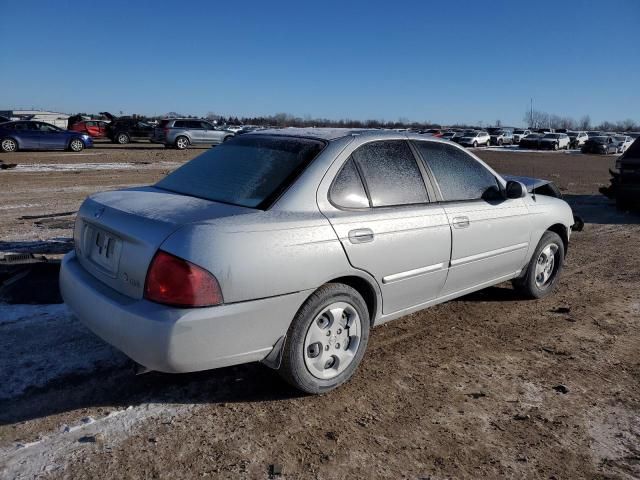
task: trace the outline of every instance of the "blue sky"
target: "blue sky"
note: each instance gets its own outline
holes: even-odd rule
[[[637,35],[640,1],[454,1],[272,2],[258,1],[130,1],[89,2],[0,0],[3,20],[0,53],[0,108],[33,107],[70,112],[122,111],[126,113],[161,114],[171,111],[203,115],[210,111],[221,114],[256,115],[283,112],[313,117],[453,122],[521,124],[531,96],[536,109],[577,118],[588,113],[593,121],[633,119],[640,122],[640,43]]]

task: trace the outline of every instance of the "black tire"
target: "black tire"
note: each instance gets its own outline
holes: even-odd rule
[[[554,143],[553,148],[554,151],[556,151],[560,148],[559,147],[558,143]]]
[[[477,149],[478,145],[477,141],[474,141],[472,145],[475,149],[476,147]]]
[[[175,140],[174,145],[177,149],[182,150],[188,148],[189,144],[189,139],[185,136],[178,136]]]
[[[75,152],[81,152],[85,147],[84,143],[81,139],[77,138],[73,138],[69,143],[68,148],[70,151]]]
[[[233,139],[233,135],[228,135],[223,138],[222,143],[223,143],[231,139],[232,137]]]
[[[362,297],[356,290],[349,286],[337,283],[330,283],[319,288],[307,299],[295,316],[289,328],[285,342],[282,360],[278,372],[284,380],[303,392],[311,394],[320,394],[333,390],[351,378],[363,358],[368,343],[370,320],[368,309]],[[326,308],[336,302],[343,302],[349,304],[357,313],[360,320],[360,332],[359,343],[351,361],[345,369],[332,378],[322,379],[313,375],[307,366],[305,360],[305,339],[312,325]],[[328,328],[334,328],[332,323]]]
[[[18,145],[17,141],[12,138],[5,138],[0,141],[0,150],[1,150],[6,153],[9,153],[18,151]]]
[[[534,299],[539,299],[547,296],[551,294],[556,285],[563,266],[565,253],[564,244],[561,238],[557,233],[550,231],[546,231],[539,242],[532,256],[524,276],[516,279],[512,282],[515,289],[522,295],[527,298]],[[555,246],[554,261],[551,274],[548,279],[543,285],[539,285],[536,278],[536,268],[542,256],[542,252],[550,245]]]
[[[122,145],[122,144],[126,144],[130,143],[130,137],[127,133],[121,132],[123,133],[118,133],[115,137],[115,142]]]
[[[503,142],[500,138],[497,142],[497,146],[502,146],[503,144]],[[489,145],[489,144],[490,143],[486,144]]]

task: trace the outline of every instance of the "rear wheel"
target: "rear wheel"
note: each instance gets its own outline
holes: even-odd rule
[[[3,139],[0,145],[0,147],[3,152],[14,152],[18,150],[18,145],[17,143],[14,139],[9,138]]]
[[[556,151],[560,148],[559,147],[558,143],[554,143],[553,148],[554,151]]]
[[[320,288],[310,296],[297,313],[288,331],[284,347],[282,362],[278,370],[279,374],[290,384],[306,393],[317,394],[332,390],[351,378],[363,358],[369,337],[369,315],[367,307],[360,294],[354,288],[341,284],[327,284]]]
[[[119,144],[127,144],[130,142],[130,138],[128,134],[124,133],[121,133],[116,136],[116,142]]]
[[[187,137],[183,136],[180,136],[176,138],[175,143],[176,148],[177,148],[181,150],[186,149],[189,145],[189,141]]]
[[[74,152],[79,152],[83,150],[84,148],[84,144],[81,139],[74,138],[76,139],[72,139],[69,145],[69,149]]]
[[[478,145],[477,141],[474,141],[472,146],[475,148],[477,148]]]
[[[553,290],[558,280],[560,272],[562,268],[565,254],[563,241],[557,233],[550,231],[546,231],[543,235],[530,261],[524,276],[512,282],[517,291],[527,297],[535,299],[542,298],[550,294]]]

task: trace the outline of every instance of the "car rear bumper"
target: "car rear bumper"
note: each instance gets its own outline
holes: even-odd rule
[[[62,295],[69,308],[90,330],[140,364],[152,370],[173,373],[197,371],[262,360],[267,356],[280,337],[286,334],[291,321],[301,305],[311,292],[305,291],[270,298],[205,308],[181,309],[127,297],[106,286],[88,273],[79,263],[74,252],[70,252],[63,260],[60,273],[60,287]]]

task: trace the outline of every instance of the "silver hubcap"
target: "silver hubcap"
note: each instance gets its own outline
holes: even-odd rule
[[[128,138],[127,137],[126,135],[120,135],[118,138],[119,143],[123,144],[127,143]]]
[[[12,140],[4,140],[2,143],[2,149],[5,151],[12,152],[16,150],[16,145],[14,141]]]
[[[183,138],[179,138],[177,141],[177,144],[178,148],[182,149],[186,148],[188,144],[187,140]]]
[[[346,302],[336,302],[325,308],[312,322],[305,337],[304,346],[304,358],[306,367],[313,376],[320,379],[331,379],[343,372],[352,362],[358,350],[361,338],[361,320],[355,308]]]
[[[535,274],[536,287],[545,288],[550,284],[553,279],[554,270],[556,259],[556,254],[558,250],[558,246],[555,244],[548,244],[541,252],[537,260]]]
[[[82,149],[82,142],[79,140],[73,140],[71,143],[71,149],[74,151],[78,151]]]

